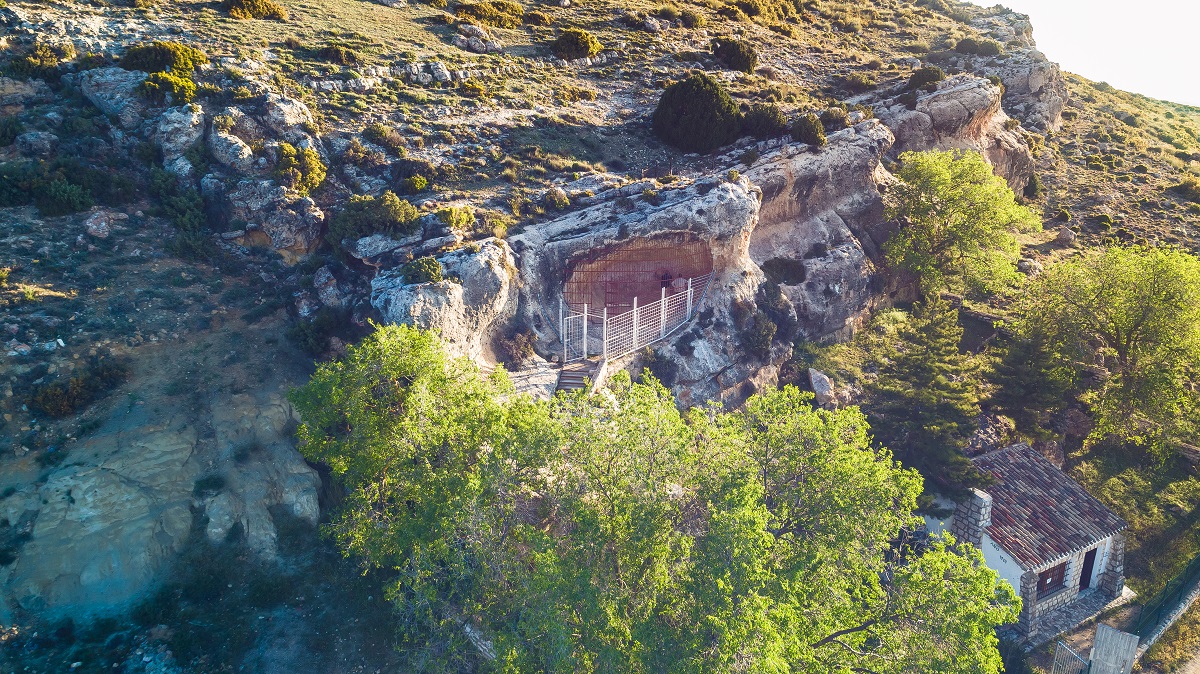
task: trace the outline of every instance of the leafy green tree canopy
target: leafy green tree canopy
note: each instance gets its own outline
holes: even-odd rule
[[[1093,440],[1111,435],[1163,453],[1172,441],[1195,441],[1198,432],[1194,421],[1200,400],[1193,384],[1200,369],[1200,258],[1176,248],[1117,247],[1052,265],[1020,294],[1013,330],[1026,338],[1040,340],[1055,358],[1064,360],[1079,370],[1099,368],[1099,383],[1084,393],[1083,400],[1091,405],[1096,423]]]
[[[965,288],[978,291],[991,291],[1016,278],[1015,264],[1019,249],[1014,233],[1040,230],[1040,220],[1030,209],[1016,202],[1014,194],[1003,179],[994,175],[991,168],[978,153],[958,151],[904,152],[900,157],[901,165],[896,174],[900,181],[887,192],[888,218],[900,219],[901,227],[884,245],[889,265],[917,276],[925,292]]]
[[[993,628],[1016,618],[1020,601],[968,545],[958,552],[940,539],[922,545],[910,537],[921,479],[871,442],[867,422],[859,410],[814,411],[810,395],[790,388],[753,397],[736,413],[709,408],[680,413],[669,391],[647,375],[642,384],[619,372],[599,395],[574,394],[540,402],[513,392],[502,369],[483,380],[468,361],[448,359],[436,337],[408,327],[382,327],[336,362],[322,364],[308,384],[291,395],[303,419],[298,438],[305,457],[328,464],[348,493],[326,530],[365,566],[394,572],[388,598],[395,606],[400,647],[410,671],[583,672],[843,672],[998,672],[1001,664]]]

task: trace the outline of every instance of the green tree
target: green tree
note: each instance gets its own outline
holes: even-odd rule
[[[904,152],[900,157],[901,165],[896,174],[900,181],[888,191],[888,217],[900,220],[900,229],[884,244],[888,265],[916,275],[925,293],[962,287],[977,291],[993,290],[1016,278],[1015,264],[1019,249],[1014,233],[1040,230],[1040,221],[1031,210],[1015,201],[1014,194],[1003,179],[994,175],[990,167],[978,153],[955,151]]]
[[[502,370],[483,380],[467,361],[448,359],[435,337],[407,327],[384,327],[350,350],[343,361],[321,364],[310,383],[291,395],[304,421],[298,435],[304,456],[328,464],[349,493],[326,529],[367,566],[396,571],[388,597],[395,605],[401,652],[412,671],[579,672],[875,671],[999,672],[1000,658],[993,629],[1015,619],[1020,602],[969,546],[955,552],[946,540],[918,546],[907,539],[922,479],[871,442],[865,417],[857,409],[813,410],[810,395],[791,387],[751,398],[738,413],[713,407],[681,413],[669,391],[647,374],[641,384],[618,372],[604,393],[563,395],[547,402],[513,394]]]
[[[1053,265],[1021,292],[1013,328],[1020,335],[1045,333],[1050,357],[1064,357],[1079,370],[1098,367],[1100,382],[1082,395],[1091,408],[1096,422],[1093,441],[1110,435],[1143,446],[1163,456],[1172,441],[1192,441],[1198,435],[1194,420],[1200,401],[1193,385],[1200,368],[1200,258],[1179,249],[1132,246],[1112,248]]]
[[[957,321],[957,312],[935,294],[915,306],[908,324],[899,331],[894,351],[880,369],[878,378],[869,388],[870,404],[868,414],[878,440],[895,451],[904,464],[916,468],[941,489],[953,492],[979,483],[982,478],[962,452],[962,448],[976,429],[978,413],[979,368],[973,357],[959,352],[962,330]]]

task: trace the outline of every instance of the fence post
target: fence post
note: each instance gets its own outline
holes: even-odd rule
[[[567,338],[563,304],[562,298],[560,296],[559,301],[560,333],[560,337],[563,345],[563,359],[562,363],[565,367],[567,360]]]
[[[661,289],[660,308],[660,339],[666,336],[666,289],[665,287]]]
[[[693,303],[693,297],[692,280],[690,277],[687,281],[687,293],[686,320],[690,320],[692,315]]]
[[[587,351],[587,329],[588,305],[586,302],[583,307],[582,328],[582,355],[584,360],[587,360],[588,356]]]
[[[633,326],[632,331],[632,348],[635,349],[638,347],[638,317],[639,319],[637,303],[637,298],[636,295],[633,299],[632,308],[632,322]]]
[[[607,307],[605,306],[602,311],[602,355],[603,359],[607,360],[608,354],[607,332],[608,328],[607,323]]]

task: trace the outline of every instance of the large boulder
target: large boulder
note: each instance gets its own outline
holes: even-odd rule
[[[49,156],[55,152],[59,143],[59,137],[52,133],[43,131],[31,131],[20,134],[15,138],[14,143],[18,150],[24,155],[42,157]]]
[[[239,173],[249,172],[253,168],[255,159],[252,149],[239,137],[230,133],[214,129],[210,134],[208,140],[208,148],[213,158],[223,165]]]
[[[225,482],[222,490],[205,501],[207,519],[206,536],[214,542],[223,542],[235,525],[241,525],[249,549],[265,558],[273,558],[277,550],[278,524],[276,520],[279,506],[289,516],[315,526],[319,518],[318,495],[321,477],[304,460],[286,438],[298,418],[290,403],[277,394],[268,395],[260,401],[250,394],[238,394],[213,406],[213,425],[221,464],[230,467],[224,472]]]
[[[771,274],[795,309],[800,335],[812,340],[848,336],[862,323],[878,290],[874,260],[878,260],[888,232],[881,227],[884,211],[878,185],[888,178],[879,161],[894,141],[889,129],[877,121],[870,120],[830,135],[826,147],[813,153],[802,144],[787,145],[763,155],[744,175],[761,188],[763,195],[758,224],[750,238],[749,254],[755,263]]]
[[[984,34],[1010,47],[1000,58],[982,57],[964,59],[970,70],[979,74],[999,77],[1005,86],[1004,104],[1007,111],[1030,128],[1040,131],[1056,131],[1061,125],[1061,115],[1069,95],[1060,67],[1046,58],[1044,54],[1036,49],[1032,26],[1028,15],[1008,11],[977,19],[972,23]]]
[[[199,103],[167,109],[160,117],[155,132],[155,137],[162,151],[164,164],[169,164],[201,140],[204,134],[205,113]]]
[[[134,129],[142,122],[146,109],[145,101],[138,92],[138,88],[146,78],[146,73],[138,71],[129,71],[116,67],[107,67],[85,71],[79,75],[78,82],[82,94],[103,113],[116,119],[122,128],[128,130]]]
[[[47,618],[68,615],[78,618],[120,610],[141,596],[159,570],[186,541],[192,524],[191,504],[194,483],[201,469],[195,457],[197,438],[195,425],[175,421],[124,428],[92,437],[76,446],[63,466],[50,472],[44,482],[0,502],[1,515],[11,522],[26,522],[30,537],[3,576],[3,594],[8,602]]]
[[[235,190],[227,195],[230,218],[247,222],[244,244],[268,247],[280,254],[288,264],[296,262],[314,249],[319,242],[322,226],[325,218],[323,213],[310,198],[298,196],[270,180],[244,180],[239,182]]]
[[[406,324],[439,331],[451,354],[483,360],[496,331],[513,318],[517,305],[517,270],[511,249],[503,240],[492,238],[442,255],[439,259],[446,276],[455,279],[415,284],[408,283],[404,278],[403,267],[386,270],[372,280],[371,302],[389,323]]]
[[[27,80],[22,80],[5,77],[0,77],[0,108],[11,106],[21,106],[43,101],[47,101],[53,99],[53,92],[45,82],[39,79]]]
[[[309,132],[314,126],[314,118],[308,107],[301,101],[275,93],[268,93],[263,108],[263,120],[265,124],[286,140],[293,143],[301,142],[309,137]]]
[[[1070,96],[1060,67],[1047,59],[1043,53],[1035,49],[1023,49],[1011,52],[999,64],[983,67],[986,73],[999,77],[1005,86],[1004,101],[1006,109],[1028,126],[1039,131],[1057,131],[1061,126],[1062,112]]]
[[[993,167],[996,174],[1004,177],[1015,192],[1023,189],[1033,171],[1033,156],[1028,144],[1016,130],[1007,128],[1008,117],[1001,108],[1002,88],[990,81],[973,75],[964,74],[951,77],[939,83],[933,92],[919,92],[914,110],[898,101],[877,108],[876,112],[880,120],[890,128],[895,136],[894,152],[960,149],[980,152]]]

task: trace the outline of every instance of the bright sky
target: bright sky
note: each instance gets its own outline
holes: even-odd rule
[[[1030,16],[1038,48],[1065,69],[1096,81],[1105,81],[1117,88],[1164,100],[1200,106],[1200,71],[1196,68],[1200,51],[1200,0],[972,0],[984,6],[1000,4]]]

